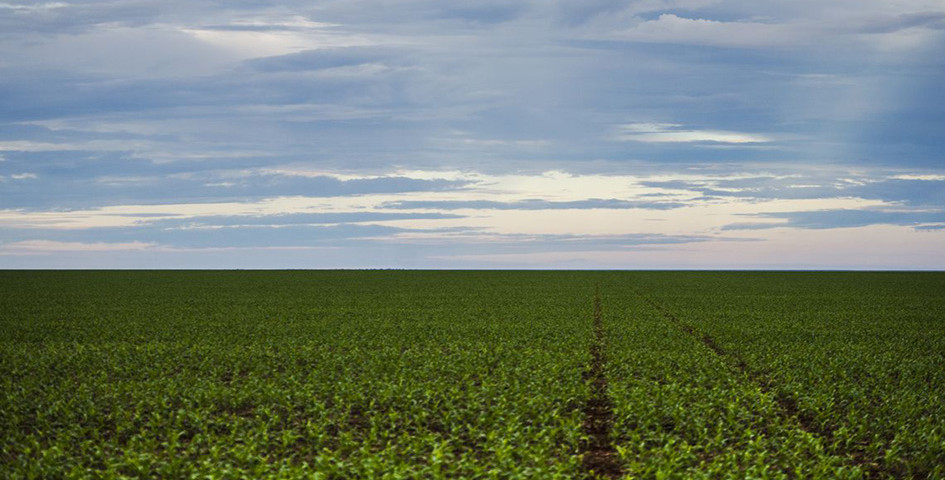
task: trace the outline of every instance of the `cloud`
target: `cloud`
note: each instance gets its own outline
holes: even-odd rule
[[[338,29],[338,25],[310,21],[303,17],[296,16],[287,19],[277,20],[243,22],[205,27],[184,28],[180,31],[192,36],[199,41],[222,49],[238,59],[247,59],[283,55],[310,50],[332,48],[364,46],[382,43],[366,35],[352,34]]]
[[[712,261],[732,246],[708,247],[723,238],[759,238],[773,246],[789,232],[832,234],[826,225],[887,225],[904,246],[929,243],[945,205],[942,170],[944,8],[921,0],[890,4],[874,0],[771,2],[671,0],[560,2],[445,2],[434,0],[323,2],[316,6],[294,0],[282,3],[154,1],[12,2],[0,1],[0,159],[0,237],[5,243],[41,240],[85,244],[156,244],[150,251],[120,250],[121,258],[166,257],[190,266],[195,258],[170,249],[192,249],[217,259],[214,264],[264,265],[263,257],[293,266],[292,253],[323,266],[313,248],[334,248],[343,265],[443,265],[429,258],[583,251],[574,257],[603,262],[634,243],[662,237],[708,239],[658,246],[702,266],[699,259],[683,255],[703,247]],[[43,265],[70,264],[65,254],[42,256]],[[765,224],[752,230],[730,229],[737,223]]]
[[[368,211],[357,211],[369,206],[377,200],[353,198],[347,201],[348,205],[334,204],[329,198],[313,196],[284,196],[245,201],[189,203],[173,203],[106,206],[86,209],[33,211],[18,209],[0,210],[0,228],[77,230],[111,228],[128,228],[155,225],[165,228],[184,225],[195,226],[225,226],[229,225],[252,226],[279,226],[312,224],[373,222],[410,219],[457,219],[463,216],[447,213],[407,213]],[[387,193],[380,196],[381,201],[391,198]]]
[[[325,173],[306,175],[284,168],[217,170],[215,162],[206,160],[209,165],[179,164],[157,165],[130,160],[122,156],[100,156],[94,160],[76,161],[74,155],[65,155],[60,159],[47,158],[45,162],[32,162],[36,172],[12,174],[11,178],[34,181],[19,183],[17,187],[8,189],[0,202],[0,206],[8,208],[27,208],[37,210],[66,205],[71,209],[93,208],[119,204],[147,204],[166,201],[170,194],[176,203],[250,202],[267,198],[299,196],[319,198],[393,194],[425,191],[430,192],[454,190],[468,185],[468,180],[427,179],[390,175],[361,178],[343,178]],[[224,159],[220,164],[237,163]]]
[[[665,123],[630,123],[617,126],[617,132],[612,138],[619,141],[629,141],[649,143],[708,143],[731,144],[749,144],[766,143],[774,141],[772,137],[764,135],[720,130],[708,130],[688,129],[679,124]]]
[[[403,57],[409,50],[389,45],[376,45],[367,47],[363,46],[334,47],[328,48],[311,49],[297,53],[264,57],[245,62],[244,66],[262,72],[291,72],[333,69],[369,64],[396,64],[403,65],[408,62]]]
[[[940,208],[945,206],[945,178],[935,175],[921,175],[904,178],[893,178],[870,182],[848,188],[850,194],[865,198],[882,199],[888,201],[916,207],[935,207]]]
[[[866,210],[835,210],[774,213],[755,216],[759,218],[779,221],[737,223],[725,226],[722,230],[754,230],[776,228],[829,229],[840,228],[850,228],[877,225],[893,225],[910,226],[920,228],[927,224],[939,225],[945,222],[945,211],[919,212],[913,211]]]
[[[65,242],[46,240],[28,240],[10,243],[0,243],[0,255],[36,255],[69,252],[104,252],[127,251],[138,251],[152,249],[156,244],[144,242],[129,242],[125,243],[105,242],[86,243],[76,242]]]
[[[320,213],[295,213],[253,216],[243,215],[223,215],[190,217],[182,219],[172,218],[149,222],[152,227],[164,229],[195,230],[250,228],[276,228],[333,225],[345,225],[364,224],[385,221],[419,219],[454,219],[465,218],[461,215],[442,213],[355,212],[324,212]]]
[[[157,2],[142,1],[138,2],[47,2],[28,5],[7,3],[0,3],[0,9],[11,10],[13,15],[0,16],[0,25],[7,34],[20,34],[46,36],[53,34],[80,34],[104,25],[142,26],[154,22],[160,15],[160,9]],[[193,11],[187,7],[187,2],[179,2],[178,6],[182,7],[182,11]]]
[[[398,201],[381,204],[379,208],[398,209],[422,209],[445,210],[471,209],[480,210],[536,210],[559,209],[647,209],[662,210],[685,207],[687,203],[667,201],[632,201],[616,199],[593,199],[570,201],[550,201],[539,199],[532,199],[509,202],[504,202],[484,200],[417,201]]]
[[[832,172],[821,176],[811,175],[761,176],[734,179],[710,178],[700,181],[642,181],[643,185],[650,187],[696,192],[707,197],[733,197],[763,200],[782,199],[803,199],[858,198],[881,201],[902,206],[917,207],[945,207],[945,178],[934,174],[897,175],[889,177],[875,177],[850,175],[845,178],[840,174]]]
[[[11,152],[44,152],[67,151],[81,151],[85,150],[100,151],[105,151],[114,150],[125,151],[134,149],[134,143],[126,141],[111,141],[67,142],[58,143],[48,142],[39,142],[28,140],[16,140],[14,141],[0,141],[0,151]]]
[[[935,174],[902,174],[900,175],[896,175],[890,178],[900,180],[915,180],[938,181],[945,181],[945,175]]]
[[[688,18],[669,13],[665,13],[652,20],[645,20],[613,36],[619,39],[640,42],[693,44],[725,47],[760,48],[808,43],[811,40],[803,38],[803,31],[795,27],[777,23],[765,23],[749,21],[720,21],[701,18]]]
[[[626,15],[615,17],[633,25],[628,28],[605,20],[597,22],[597,32],[588,36],[600,36],[601,23],[606,24],[604,38],[635,42],[690,45],[761,50],[776,48],[807,48],[832,43],[828,48],[851,48],[855,43],[869,44],[882,50],[890,47],[911,48],[935,39],[934,31],[945,29],[945,11],[927,10],[917,4],[912,10],[907,5],[898,13],[860,2],[851,8],[854,12],[825,5],[806,5],[794,12],[778,12],[776,8],[763,13],[750,8],[737,8],[732,11],[719,10],[719,19],[711,18],[712,8],[705,9],[704,17],[679,15],[669,12],[660,13],[654,18],[638,14],[626,19]],[[805,2],[796,2],[799,7]]]
[[[938,30],[945,29],[945,12],[941,11],[921,11],[912,13],[905,13],[897,15],[887,15],[867,17],[856,29],[859,33],[877,33],[881,34],[898,32],[902,30],[918,28],[926,28]]]
[[[11,10],[18,12],[32,13],[37,12],[45,12],[50,10],[69,6],[69,3],[59,2],[48,2],[31,5],[27,5],[4,3],[0,3],[0,9]]]

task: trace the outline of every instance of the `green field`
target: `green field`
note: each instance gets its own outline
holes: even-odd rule
[[[6,272],[0,272],[0,478],[590,478],[945,478],[945,273],[561,272],[286,271],[274,272]]]

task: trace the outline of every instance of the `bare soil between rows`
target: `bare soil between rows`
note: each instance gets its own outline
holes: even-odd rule
[[[587,439],[582,445],[582,466],[588,478],[619,478],[622,472],[617,453],[612,443],[611,434],[614,421],[613,406],[607,392],[608,387],[605,369],[606,361],[604,352],[605,334],[602,317],[599,291],[594,298],[594,338],[590,348],[591,360],[589,368],[585,373],[585,380],[590,382],[591,392],[583,411],[584,415],[583,431]]]
[[[772,381],[761,374],[750,369],[741,357],[720,347],[711,336],[699,331],[694,327],[679,318],[666,308],[647,297],[638,294],[645,302],[660,313],[665,319],[702,343],[716,355],[726,360],[778,403],[781,416],[787,419],[800,429],[820,439],[823,445],[834,445],[833,438],[833,431],[820,427],[811,416],[800,410],[795,399],[781,393],[772,385]],[[893,472],[884,465],[869,461],[856,447],[836,449],[833,453],[846,458],[850,464],[860,467],[867,479],[882,478],[889,476],[898,477],[903,475],[899,472]]]

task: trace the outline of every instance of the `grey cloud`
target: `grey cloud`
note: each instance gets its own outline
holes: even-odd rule
[[[347,243],[359,238],[386,237],[406,230],[398,228],[374,225],[340,224],[342,225],[288,226],[277,228],[244,228],[222,229],[178,230],[171,229],[155,230],[145,237],[139,232],[129,233],[135,237],[143,237],[162,244],[184,247],[249,247],[268,246],[289,247],[334,245],[343,242]]]
[[[278,195],[337,196],[463,189],[465,184],[402,178],[345,182],[333,177],[309,178],[262,174],[266,169],[295,163],[315,171],[391,172],[401,169],[453,169],[497,174],[558,168],[573,173],[661,173],[664,178],[717,177],[703,182],[646,182],[647,187],[690,190],[697,199],[768,199],[856,197],[889,202],[909,213],[836,213],[833,217],[783,216],[803,228],[884,221],[927,228],[945,203],[942,181],[880,180],[891,173],[941,172],[943,63],[941,36],[928,30],[942,27],[943,12],[904,4],[894,16],[880,1],[798,2],[668,1],[506,2],[330,0],[323,2],[193,2],[176,0],[80,1],[43,12],[34,1],[0,13],[0,142],[39,142],[70,148],[66,151],[1,151],[0,176],[34,172],[38,178],[3,183],[0,207],[55,210],[134,203],[245,201]],[[374,240],[371,252],[423,256],[424,249],[398,246],[384,251],[379,240],[402,231],[327,227],[322,221],[355,222],[375,216],[270,219],[246,229],[222,228],[211,236],[222,245],[265,245],[267,237],[288,244],[347,245],[360,232]],[[614,126],[637,122],[671,123],[710,131],[759,132],[777,139],[768,149],[719,149],[704,145],[621,143],[607,139]],[[444,216],[457,209],[622,208],[670,209],[688,202],[648,198],[636,200],[402,203],[386,205],[392,214],[408,208],[428,208]],[[196,235],[169,222],[166,228],[101,234],[100,242],[114,239],[197,244]],[[509,238],[507,248],[595,248],[610,240],[550,239]],[[617,41],[611,33],[636,26],[645,43]],[[801,178],[762,174],[748,179],[721,179],[726,175],[771,171],[768,166]],[[325,49],[337,36],[377,46]],[[803,75],[843,78],[842,85],[796,81]],[[894,33],[909,28],[926,29],[902,44]],[[204,226],[232,226],[238,219],[202,219]],[[250,56],[300,49],[310,50],[237,62]],[[535,140],[542,148],[514,148],[517,140]],[[246,47],[258,37],[274,41],[257,50]],[[613,242],[629,245],[660,239],[627,238]],[[863,185],[841,181],[855,171]],[[285,222],[283,228],[267,228],[266,221]],[[123,39],[119,49],[97,49]],[[298,16],[320,24],[310,30]],[[225,237],[239,230],[240,243]],[[444,245],[442,254],[459,252]]]
[[[642,181],[638,183],[643,186],[662,189],[683,190],[700,190],[705,187],[703,182],[694,182],[679,180],[670,180],[668,181]]]
[[[533,236],[517,235],[511,235],[504,237],[510,240],[520,240],[510,245],[522,248],[529,248],[529,243],[520,241],[527,239],[535,243],[541,243],[546,242],[554,244],[554,250],[566,245],[570,245],[576,248],[585,249],[589,247],[627,247],[653,245],[664,245],[694,243],[719,239],[719,237],[700,235],[675,235],[653,234],[628,234],[626,235],[537,235]]]
[[[578,26],[604,15],[612,15],[620,12],[626,9],[628,5],[626,1],[622,0],[591,0],[580,2],[559,2],[557,5],[557,18],[560,23],[573,27]]]
[[[834,198],[838,196],[845,196],[842,191],[832,187],[816,186],[797,186],[799,187],[775,188],[749,188],[737,191],[725,190],[721,190],[709,188],[702,189],[702,194],[707,197],[731,197],[748,198],[768,200],[781,199],[813,199]]]
[[[461,215],[438,213],[351,212],[328,212],[322,213],[281,214],[257,216],[240,215],[236,216],[209,216],[191,217],[179,219],[164,219],[147,223],[152,227],[168,229],[182,228],[186,229],[226,227],[241,227],[280,228],[294,226],[309,226],[323,224],[349,224],[398,220],[421,219],[446,219],[465,218]]]
[[[885,17],[865,22],[865,24],[857,29],[859,31],[863,33],[891,33],[911,28],[920,27],[925,27],[933,29],[945,29],[945,12],[941,11],[926,11]]]
[[[249,60],[245,62],[246,67],[265,72],[304,71],[324,69],[359,65],[382,61],[389,64],[395,59],[404,55],[406,51],[402,48],[378,46],[376,47],[346,47],[312,50],[291,54]]]
[[[324,225],[289,225],[276,228],[219,228],[183,229],[149,225],[125,228],[102,228],[77,231],[0,229],[0,244],[32,240],[39,238],[50,241],[91,243],[102,242],[142,242],[182,248],[217,248],[329,246],[361,241],[373,238],[387,238],[397,233],[406,232],[405,229],[378,225],[344,224]]]
[[[945,223],[945,211],[924,212],[920,211],[859,210],[839,209],[833,210],[777,213],[758,215],[753,216],[757,218],[782,219],[787,222],[777,223],[745,222],[728,225],[722,230],[757,230],[784,227],[812,229],[823,229],[860,227],[872,225],[887,225],[918,226],[924,223]]]
[[[166,268],[170,265],[185,265],[189,268],[392,268],[483,268],[482,262],[448,259],[458,257],[485,255],[583,252],[607,250],[654,250],[687,243],[707,241],[714,238],[701,236],[635,235],[603,237],[542,235],[525,237],[514,235],[480,241],[444,236],[431,242],[414,242],[392,236],[410,231],[386,227],[341,225],[328,227],[310,227],[294,229],[269,229],[265,234],[252,237],[241,234],[236,236],[200,231],[173,231],[156,236],[130,230],[104,235],[93,232],[50,232],[41,239],[68,242],[105,242],[118,243],[120,238],[129,241],[144,239],[155,246],[154,250],[139,254],[123,252],[107,252],[76,255],[0,256],[0,260],[8,267],[83,268]],[[10,237],[0,230],[0,251],[6,243],[34,240],[38,237]],[[424,230],[428,233],[463,233],[454,229]],[[561,267],[549,264],[545,268]]]
[[[522,17],[531,9],[532,3],[527,1],[512,2],[491,0],[476,2],[429,0],[410,0],[395,2],[380,2],[365,0],[344,0],[332,4],[326,8],[322,8],[311,16],[314,20],[323,20],[372,26],[375,30],[415,30],[417,24],[444,21],[454,28],[460,26],[475,28],[509,22]]]
[[[145,1],[119,2],[103,1],[101,2],[63,2],[27,3],[22,5],[33,8],[19,9],[10,9],[0,17],[0,37],[10,37],[14,34],[75,34],[87,31],[103,24],[130,26],[138,26],[151,23],[160,14],[162,3],[169,4],[173,2]],[[188,2],[182,2],[181,7]]]
[[[848,189],[851,194],[864,198],[903,203],[912,206],[931,206],[940,207],[945,206],[945,180],[892,179],[878,182],[871,182],[864,185],[855,186]]]
[[[443,7],[438,14],[444,18],[456,18],[475,23],[493,24],[509,22],[523,15],[528,9],[529,4],[526,2],[494,2],[458,2],[447,7]],[[437,3],[443,4],[446,2],[439,2]]]
[[[37,155],[7,155],[11,159],[0,164],[0,175],[20,174],[26,166],[39,178],[4,185],[4,194],[0,201],[0,208],[40,209],[57,208],[75,209],[110,205],[164,203],[197,203],[250,200],[278,196],[336,197],[354,195],[435,191],[446,191],[465,187],[469,182],[438,179],[421,179],[395,176],[344,180],[328,176],[293,176],[261,171],[256,167],[266,159],[243,159],[247,171],[219,169],[239,162],[226,159],[206,162],[178,162],[158,164],[132,159],[120,154],[103,155],[98,157],[82,157],[73,152],[57,152],[57,155],[38,155],[43,161],[32,163],[22,159],[36,159]]]
[[[457,39],[442,34],[450,29],[428,19],[475,16],[465,4],[428,2],[384,3],[368,8],[361,2],[329,2],[315,11],[296,9],[314,21],[338,21],[344,33],[370,33],[378,23],[400,33],[386,46],[312,51],[253,60],[237,68],[209,75],[179,75],[172,79],[120,78],[73,71],[13,69],[0,74],[0,122],[124,112],[142,122],[169,123],[177,116],[194,128],[167,141],[183,149],[257,147],[285,153],[314,152],[322,159],[345,157],[344,161],[386,166],[408,155],[412,162],[452,166],[488,162],[490,167],[538,162],[580,162],[589,157],[623,165],[627,160],[660,162],[777,161],[787,157],[779,152],[694,151],[690,146],[608,145],[599,138],[605,126],[628,121],[628,111],[656,119],[736,131],[761,124],[766,132],[774,122],[784,123],[778,112],[779,103],[796,104],[791,95],[771,95],[771,89],[786,92],[787,85],[772,85],[769,75],[737,67],[746,64],[775,67],[790,71],[817,67],[801,55],[784,58],[751,53],[662,45],[579,44],[566,31],[545,31],[551,27],[527,13],[542,9],[527,3],[516,4],[525,29],[502,29]],[[536,159],[534,153],[497,153],[498,147],[464,145],[456,149],[433,144],[433,139],[454,128],[485,138],[522,138],[555,139],[555,148]],[[190,11],[190,25],[196,17],[212,28],[289,28],[276,25],[246,26],[232,22],[241,16],[274,15],[260,3],[238,2],[221,11],[205,5],[206,19]],[[280,112],[277,107],[317,104],[348,111],[371,109],[375,114],[359,123],[312,119]],[[338,78],[311,75],[311,71],[370,64],[395,67],[367,75]],[[576,8],[575,17],[606,17],[627,6],[605,1]],[[489,22],[504,16],[485,12],[503,6],[499,3],[473,7]],[[233,112],[239,106],[274,107],[269,114]],[[908,161],[919,165],[934,146],[925,145]],[[816,134],[829,130],[812,122],[801,127]],[[559,4],[551,10],[573,8]]]
[[[414,230],[405,228],[348,223],[319,225],[301,225],[265,226],[242,228],[173,228],[187,225],[185,221],[172,220],[132,227],[90,229],[86,230],[40,230],[0,229],[0,245],[32,240],[39,238],[50,241],[86,243],[110,242],[119,243],[138,242],[151,243],[177,248],[220,248],[354,246],[381,248],[388,246],[414,250],[425,255],[483,254],[490,253],[531,253],[561,251],[583,251],[599,249],[656,248],[664,246],[703,242],[712,240],[753,241],[749,239],[727,239],[719,236],[643,234],[615,235],[549,235],[494,234],[476,229],[454,228]],[[420,239],[395,235],[417,233],[439,236]]]
[[[892,178],[877,180],[867,177],[851,182],[840,180],[835,176],[819,177],[792,177],[782,178],[769,176],[734,179],[714,179],[696,182],[680,181],[652,181],[640,182],[646,186],[660,188],[696,191],[708,197],[730,197],[764,199],[822,199],[842,197],[853,197],[897,203],[912,207],[945,206],[945,180],[898,179]]]
[[[385,203],[380,207],[392,209],[435,209],[444,210],[467,209],[527,210],[574,209],[642,209],[665,210],[683,207],[687,205],[679,202],[633,201],[614,199],[592,199],[576,201],[551,201],[539,199],[529,199],[512,202],[505,202],[481,200],[459,201],[402,201]]]

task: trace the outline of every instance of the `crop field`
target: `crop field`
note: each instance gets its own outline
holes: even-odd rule
[[[301,271],[0,271],[0,478],[850,478],[945,478],[945,273]]]

